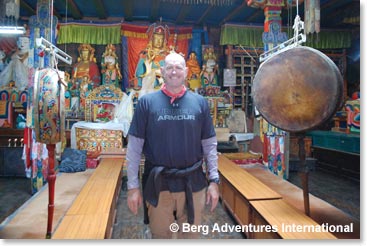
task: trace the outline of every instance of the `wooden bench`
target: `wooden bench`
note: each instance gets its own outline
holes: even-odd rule
[[[360,221],[354,218],[327,202],[309,193],[310,209],[310,217],[319,224],[325,223],[336,226],[348,226],[353,222],[353,232],[334,232],[333,235],[340,239],[360,239]],[[295,185],[270,172],[267,168],[260,164],[258,165],[244,165],[243,168],[250,174],[258,179],[263,183],[281,195],[283,200],[304,214],[303,190]]]
[[[280,199],[283,197],[265,185],[259,180],[251,175],[224,156],[220,154],[218,161],[218,167],[221,180],[220,191],[222,202],[239,224],[244,225],[250,224],[251,220],[250,216],[251,212],[250,201],[268,199]],[[249,233],[245,232],[246,237],[250,237]]]
[[[252,209],[251,219],[252,223],[256,228],[256,232],[251,233],[250,237],[254,239],[276,239],[280,238],[285,239],[338,239],[329,232],[320,230],[322,227],[312,219],[303,213],[301,213],[282,199],[277,200],[268,200],[250,201]],[[270,232],[260,228],[265,225],[269,225],[273,231]]]
[[[224,156],[220,155],[218,161],[218,168],[221,175],[226,179],[231,181],[231,185],[249,200],[274,199],[278,199],[282,197],[282,196],[261,182],[261,181],[250,174]]]
[[[112,229],[112,225],[115,218],[117,198],[121,188],[122,169],[123,167],[124,159],[123,157],[115,159],[102,159],[92,175],[84,186],[79,194],[56,229],[51,239],[103,239],[111,237]]]
[[[317,225],[319,224],[300,211],[287,204],[283,199],[282,195],[275,191],[245,170],[234,163],[224,156],[220,154],[218,161],[218,167],[221,178],[220,192],[222,201],[225,206],[240,225],[268,225],[276,227],[285,219],[287,223],[292,223],[296,225],[301,225],[305,223],[312,225]],[[262,233],[255,233],[250,229],[243,231],[247,238],[285,238],[283,239],[307,238],[303,232],[283,233],[266,232]],[[332,234],[328,233],[315,234],[317,235],[310,234],[309,237],[314,237],[315,239],[324,238],[335,238]],[[266,203],[269,202],[267,210],[261,209],[262,202]],[[272,211],[272,206],[274,206],[274,211]],[[273,219],[268,219],[270,217]]]

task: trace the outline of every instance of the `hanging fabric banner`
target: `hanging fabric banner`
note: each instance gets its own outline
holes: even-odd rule
[[[102,45],[113,44],[119,44],[121,41],[120,35],[121,29],[121,23],[102,23],[104,24],[96,23],[68,22],[70,23],[63,23],[59,24],[58,29],[58,33],[57,44],[77,43],[98,44]]]
[[[305,0],[304,2],[305,16],[305,34],[319,33],[320,31],[320,0]]]

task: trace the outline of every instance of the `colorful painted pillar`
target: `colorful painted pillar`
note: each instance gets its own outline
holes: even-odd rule
[[[40,125],[36,122],[36,117],[46,117],[53,113],[58,113],[59,109],[56,104],[48,103],[48,111],[43,113],[41,112],[35,113],[35,108],[44,103],[42,100],[49,100],[50,96],[46,95],[42,96],[40,100],[33,101],[33,94],[40,95],[35,89],[34,82],[37,74],[40,68],[55,66],[50,58],[50,55],[42,54],[36,46],[36,38],[43,37],[55,44],[57,18],[53,16],[53,10],[49,0],[37,0],[37,16],[31,16],[28,23],[30,32],[29,34],[30,42],[29,62],[32,66],[29,70],[28,83],[28,90],[29,94],[27,106],[27,128],[31,129],[28,136],[31,141],[28,146],[27,159],[31,160],[32,176],[31,174],[32,184],[32,192],[36,193],[47,181],[49,193],[48,214],[46,238],[51,238],[54,209],[54,200],[56,173],[55,170],[56,163],[55,158],[55,142],[60,139],[56,137],[49,141],[40,138],[40,130],[43,130]],[[40,90],[40,91],[50,93],[57,90],[53,88],[51,89]],[[58,85],[58,75],[55,80],[51,80],[54,87]],[[57,102],[59,97],[53,96],[53,102]],[[48,122],[53,123],[53,119]],[[49,130],[51,133],[55,130]]]
[[[262,36],[262,39],[264,43],[264,50],[265,52],[282,43],[288,40],[288,36],[286,32],[282,32],[282,21],[281,17],[282,9],[286,8],[290,8],[296,6],[297,1],[293,0],[248,0],[247,3],[248,6],[256,8],[263,8],[265,17],[264,26],[264,32]],[[298,3],[301,4],[304,0],[299,0]]]
[[[35,118],[33,101],[34,95],[34,79],[37,69],[50,66],[51,62],[48,55],[40,56],[40,52],[37,48],[35,42],[37,38],[44,37],[45,39],[54,41],[56,36],[56,32],[57,18],[53,16],[51,8],[48,0],[37,0],[37,15],[31,16],[28,23],[29,29],[30,46],[28,63],[30,68],[28,78],[28,91],[27,114],[27,128],[34,130],[35,124]],[[32,193],[36,193],[47,181],[48,175],[48,156],[47,149],[43,143],[37,143],[36,140],[35,133],[30,132],[28,138],[30,141],[27,146],[32,150],[27,151],[28,157],[31,161],[32,175]],[[52,16],[52,23],[49,19]]]

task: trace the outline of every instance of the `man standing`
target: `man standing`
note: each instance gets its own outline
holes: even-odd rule
[[[144,202],[146,206],[145,215],[145,223],[149,223],[153,238],[172,238],[173,229],[169,226],[176,221],[180,229],[183,223],[188,223],[200,226],[202,214],[205,204],[211,204],[211,212],[215,209],[219,198],[217,160],[217,141],[207,101],[203,97],[188,90],[184,85],[187,74],[187,69],[184,58],[175,52],[166,56],[164,66],[160,69],[165,82],[160,90],[146,95],[139,99],[129,131],[127,154],[128,195],[128,206],[132,213],[137,214],[139,208]],[[141,155],[143,153],[145,157],[145,162],[143,178],[143,198],[140,191],[138,173]],[[192,232],[184,233],[179,230],[178,238],[199,238],[200,234]],[[202,165],[204,159],[206,164],[206,172],[205,174]]]

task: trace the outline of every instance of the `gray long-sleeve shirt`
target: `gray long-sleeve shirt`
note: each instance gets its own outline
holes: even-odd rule
[[[130,134],[128,140],[128,145],[126,158],[127,162],[127,169],[128,181],[127,183],[128,189],[139,188],[139,166],[141,162],[141,157],[144,143],[144,139],[136,137]],[[217,178],[219,177],[217,165],[218,158],[217,153],[217,141],[216,137],[210,137],[212,138],[205,139],[201,141],[204,155],[204,158],[206,162],[208,174],[209,174],[208,178],[211,179]]]

